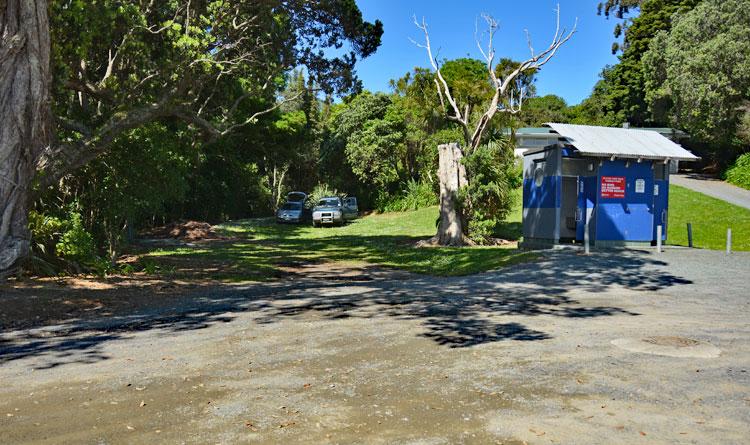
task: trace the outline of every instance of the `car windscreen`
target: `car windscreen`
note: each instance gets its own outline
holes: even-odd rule
[[[318,206],[338,206],[339,204],[338,199],[332,198],[330,199],[322,199],[318,202]]]
[[[303,202],[306,198],[306,194],[301,192],[291,192],[287,195],[287,199],[288,201],[299,202]]]
[[[300,210],[301,208],[301,204],[297,203],[292,203],[288,202],[284,204],[283,204],[281,208],[283,210]]]

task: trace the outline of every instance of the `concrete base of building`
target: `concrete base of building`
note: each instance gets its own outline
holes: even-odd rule
[[[584,242],[567,240],[560,240],[537,238],[523,239],[519,244],[519,249],[526,250],[564,250],[568,249],[579,250],[584,250]],[[592,250],[625,249],[630,248],[634,249],[655,248],[650,241],[630,241],[608,240],[597,240],[594,242],[592,241],[590,247]]]

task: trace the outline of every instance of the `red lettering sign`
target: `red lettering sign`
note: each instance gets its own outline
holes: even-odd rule
[[[626,179],[625,177],[615,176],[601,176],[601,189],[600,196],[603,198],[625,198]]]

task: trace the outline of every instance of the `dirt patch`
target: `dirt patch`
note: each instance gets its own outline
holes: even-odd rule
[[[163,239],[170,238],[188,242],[212,240],[226,240],[230,238],[219,234],[215,230],[212,225],[206,222],[196,221],[178,221],[164,226],[158,227],[142,232],[141,236],[145,238],[150,238]]]
[[[0,330],[32,328],[74,320],[97,319],[128,314],[138,310],[156,309],[174,304],[198,292],[219,288],[221,284],[214,281],[168,279],[138,273],[128,276],[110,276],[106,278],[87,277],[51,278],[38,278],[12,282],[0,286]]]
[[[680,336],[652,336],[639,339],[631,338],[624,338],[613,340],[611,343],[615,346],[631,352],[681,358],[692,358],[703,359],[720,357],[721,350],[708,343]]]
[[[656,336],[652,337],[648,337],[643,339],[644,342],[652,344],[659,346],[678,347],[678,348],[685,347],[695,346],[700,344],[699,341],[684,337],[670,336]]]

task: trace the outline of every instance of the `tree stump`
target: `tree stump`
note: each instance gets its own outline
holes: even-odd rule
[[[445,246],[462,246],[468,243],[464,234],[464,219],[458,195],[459,189],[467,184],[466,170],[462,162],[463,154],[457,143],[438,145],[439,157],[439,164],[438,175],[440,187],[440,220],[437,234],[432,240],[434,244]]]

